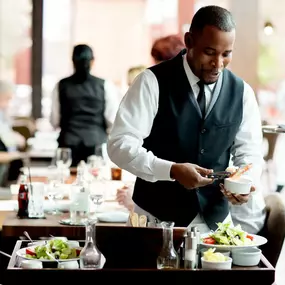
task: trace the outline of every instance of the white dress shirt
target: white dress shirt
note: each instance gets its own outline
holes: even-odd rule
[[[145,138],[149,136],[152,128],[153,122],[158,110],[159,96],[159,91],[158,82],[152,70],[146,69],[135,80],[122,100],[113,126],[108,141],[108,153],[111,160],[120,167],[147,181],[154,182],[159,180],[172,181],[170,177],[170,171],[173,161],[168,161],[155,156],[151,151],[147,151],[142,145]],[[255,232],[261,229],[265,218],[265,213],[261,214],[265,207],[261,189],[259,184],[263,165],[262,135],[260,114],[255,95],[251,87],[244,81],[243,108],[243,117],[231,151],[234,166],[241,166],[249,163],[253,163],[253,167],[248,173],[252,178],[257,189],[246,205],[238,206],[230,205],[233,220],[241,220],[246,217],[249,224],[254,224]],[[184,55],[183,63],[186,74],[193,91],[196,100],[199,92],[199,87],[197,84],[199,80],[192,72]],[[205,85],[206,111],[209,106],[215,84]]]
[[[105,80],[104,81],[105,101],[105,105],[104,116],[107,128],[107,132],[108,134],[114,121],[118,109],[120,96],[117,88],[111,81]],[[59,100],[58,83],[57,83],[52,93],[52,107],[51,111],[50,120],[51,125],[55,128],[59,128],[60,118],[60,105]]]

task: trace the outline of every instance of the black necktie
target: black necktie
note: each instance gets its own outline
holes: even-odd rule
[[[197,99],[197,103],[198,102],[202,115],[202,119],[203,118],[205,117],[206,105],[206,101],[204,89],[204,85],[202,81],[200,81],[197,83],[200,89]]]

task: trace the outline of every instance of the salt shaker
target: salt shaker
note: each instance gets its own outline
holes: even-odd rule
[[[188,233],[187,231],[187,235],[185,238],[184,245],[185,247],[184,252],[184,268],[187,269],[195,269],[197,265],[197,239],[195,236],[195,232],[193,232],[189,231]]]
[[[196,227],[198,226],[193,226],[195,227],[191,227],[191,232],[194,232],[197,242],[197,248],[196,259],[197,265],[199,265],[200,257],[199,259],[200,255],[200,232],[198,228]]]

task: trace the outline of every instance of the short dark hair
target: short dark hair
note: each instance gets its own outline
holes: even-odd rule
[[[89,61],[90,61],[94,59],[93,51],[91,47],[85,44],[79,44],[74,47],[72,57],[73,62],[84,61],[82,60]]]
[[[73,50],[72,59],[76,73],[82,75],[84,78],[90,71],[90,63],[94,58],[93,51],[91,47],[85,44],[78,44],[80,45],[76,45]]]
[[[210,6],[205,6],[199,9],[195,14],[192,20],[192,22],[190,28],[190,32],[194,33],[195,32],[199,32],[203,31],[204,27],[207,26],[213,26],[217,28],[222,31],[229,32],[235,29],[236,25],[232,15],[227,9],[218,6],[212,5],[208,5]]]

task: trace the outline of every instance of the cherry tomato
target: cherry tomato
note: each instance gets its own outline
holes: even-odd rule
[[[206,237],[208,238],[204,238],[203,241],[204,243],[209,244],[215,244],[216,243],[215,239],[214,239],[211,237]]]
[[[253,240],[253,236],[249,235],[247,235],[246,238],[250,238],[248,239]]]

